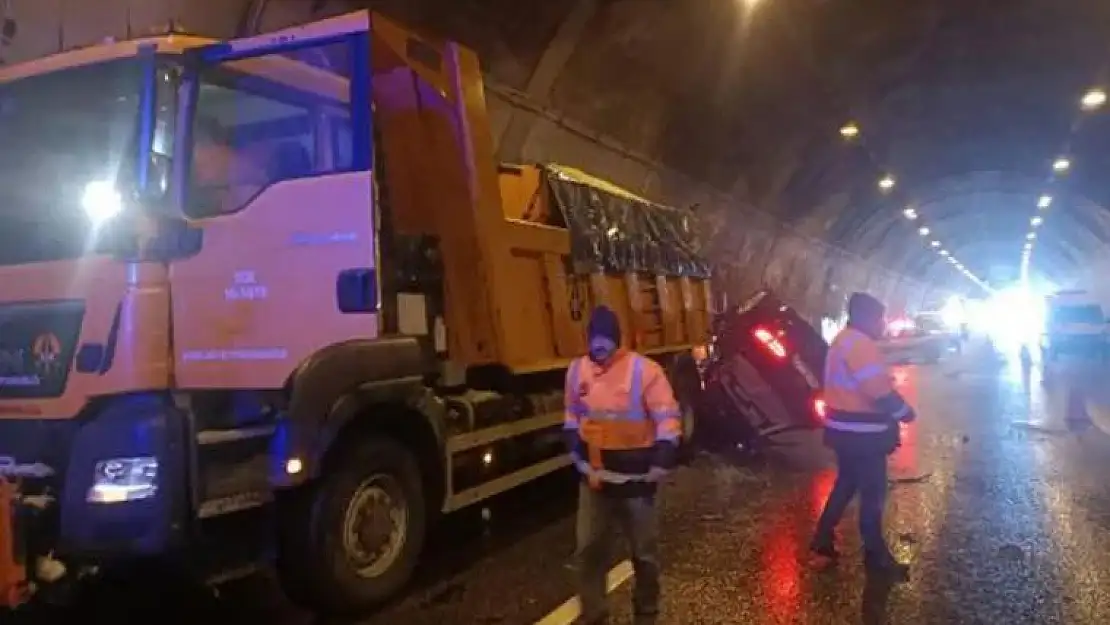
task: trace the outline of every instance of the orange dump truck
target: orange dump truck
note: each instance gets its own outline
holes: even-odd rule
[[[689,350],[707,334],[706,266],[691,241],[690,214],[656,205],[569,168],[497,166],[476,55],[457,44],[421,37],[376,14],[359,12],[249,39],[219,42],[178,35],[102,44],[0,69],[0,548],[0,602],[11,607],[92,567],[145,557],[168,558],[216,577],[272,555],[291,597],[318,610],[357,610],[387,599],[405,584],[420,556],[426,530],[437,518],[567,466],[560,433],[564,368],[583,348],[584,320],[593,304],[608,303],[623,317],[631,346],[665,360],[687,407],[698,384]]]

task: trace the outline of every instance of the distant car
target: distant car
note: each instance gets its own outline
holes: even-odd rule
[[[1047,359],[1051,361],[1057,360],[1061,354],[1082,354],[1106,357],[1106,316],[1101,306],[1093,296],[1084,291],[1059,291],[1046,299],[1046,327],[1042,345]]]
[[[723,429],[725,434],[742,439],[759,439],[785,430],[817,428],[822,424],[824,405],[820,397],[824,365],[828,346],[821,333],[768,289],[757,291],[741,305],[716,315],[714,322],[714,335],[705,372],[707,394],[715,429]]]
[[[878,345],[889,361],[901,363],[906,362],[921,362],[932,364],[939,362],[943,355],[951,349],[959,349],[961,341],[959,333],[954,329],[947,327],[939,313],[924,313],[909,317],[898,317],[888,322],[886,333]]]

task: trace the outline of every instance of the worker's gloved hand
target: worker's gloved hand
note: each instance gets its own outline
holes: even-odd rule
[[[583,475],[588,477],[594,474],[593,468],[585,460],[575,459],[575,465],[578,471]]]
[[[587,462],[583,460],[575,459],[575,468],[580,472],[589,487],[594,490],[600,490],[602,486],[602,481],[597,471]]]
[[[910,407],[905,413],[899,416],[898,421],[902,423],[913,423],[916,419],[916,415],[915,411]]]
[[[657,466],[652,466],[647,475],[647,481],[653,483],[657,483],[662,481],[671,473],[667,470]]]

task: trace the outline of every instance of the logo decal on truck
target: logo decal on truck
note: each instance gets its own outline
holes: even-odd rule
[[[290,243],[295,246],[309,246],[328,245],[344,243],[349,243],[358,241],[358,236],[357,232],[349,231],[337,231],[325,233],[301,232],[295,232],[290,238]]]
[[[202,350],[190,350],[182,352],[182,360],[189,362],[243,361],[272,360],[285,360],[289,355],[285,348],[276,347],[271,348],[214,349]]]
[[[57,336],[51,333],[45,333],[40,335],[33,341],[31,350],[34,366],[40,376],[52,377],[61,371],[61,344]]]
[[[225,288],[224,295],[226,301],[259,300],[268,299],[268,290],[266,286],[258,283],[258,279],[254,270],[239,270],[234,273],[232,286]]]

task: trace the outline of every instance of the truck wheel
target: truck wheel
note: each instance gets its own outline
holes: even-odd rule
[[[281,539],[278,556],[278,571],[287,594],[295,602],[314,611],[329,613],[357,613],[375,606],[390,598],[409,581],[424,544],[427,514],[420,471],[416,460],[406,448],[391,440],[379,439],[351,448],[319,482],[283,512]]]
[[[675,358],[670,367],[668,374],[680,411],[680,420],[682,431],[682,447],[680,451],[683,458],[689,458],[693,453],[698,432],[697,415],[701,392],[701,380],[692,357],[684,354]]]

